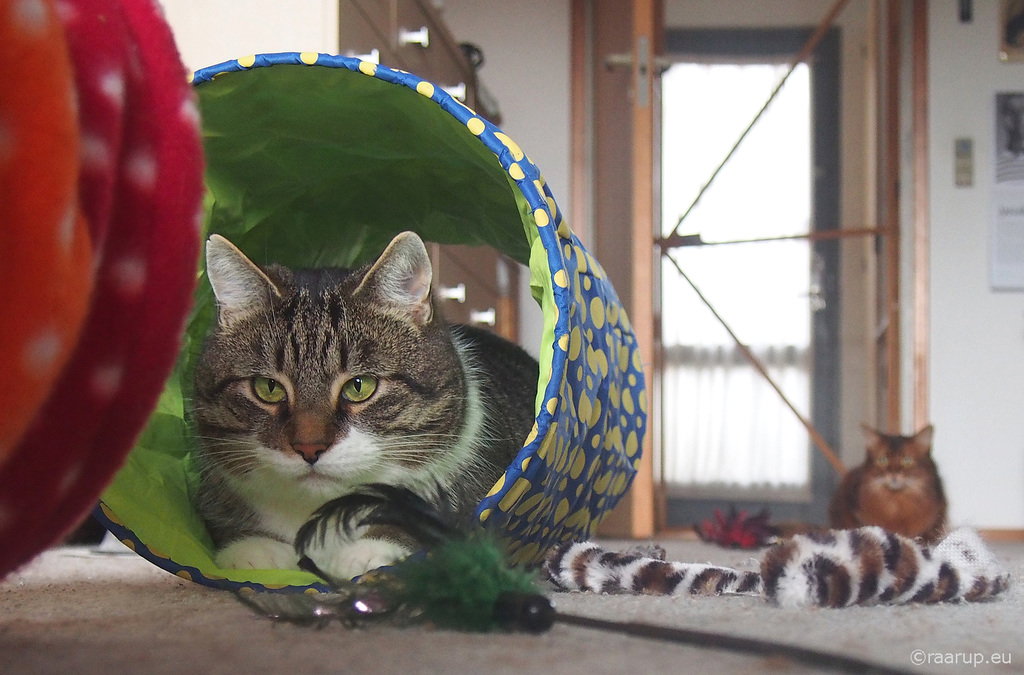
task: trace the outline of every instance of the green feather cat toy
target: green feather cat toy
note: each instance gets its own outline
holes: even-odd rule
[[[441,512],[410,490],[374,483],[322,506],[298,532],[295,545],[303,568],[323,578],[337,592],[333,594],[247,594],[239,597],[258,611],[273,618],[307,623],[339,620],[352,624],[384,618],[400,623],[424,622],[442,628],[470,631],[507,629],[543,632],[553,624],[555,611],[549,600],[537,590],[532,573],[509,566],[501,546],[484,530],[467,532],[455,525],[452,514]],[[370,573],[356,581],[332,578],[319,569],[306,553],[318,544],[323,545],[331,528],[351,538],[357,528],[388,528],[402,533],[425,551],[390,566]]]

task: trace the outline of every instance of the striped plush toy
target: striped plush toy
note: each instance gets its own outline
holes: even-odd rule
[[[999,595],[1009,587],[1009,575],[973,529],[958,529],[931,548],[874,526],[794,536],[772,546],[762,557],[759,574],[710,565],[665,561],[663,549],[614,553],[589,542],[564,544],[551,550],[544,567],[551,581],[562,590],[667,595],[707,595],[738,594],[760,596],[782,607],[843,607],[857,605],[957,602],[975,602]]]

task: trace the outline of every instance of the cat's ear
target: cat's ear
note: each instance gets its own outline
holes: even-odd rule
[[[222,236],[213,234],[207,242],[206,251],[207,272],[218,306],[218,320],[221,326],[225,326],[258,310],[267,306],[273,297],[280,297],[280,291],[263,271],[253,263],[236,247]]]
[[[872,458],[886,454],[887,450],[884,442],[882,433],[867,424],[862,423],[861,428],[865,440],[867,455]]]
[[[880,444],[883,436],[881,432],[862,422],[861,427],[866,443],[869,447]]]
[[[427,324],[432,319],[432,307],[430,293],[432,278],[432,267],[425,247],[419,236],[412,232],[404,232],[396,236],[365,275],[355,292],[357,294],[369,294],[373,301],[391,310],[402,318],[420,326]]]
[[[934,425],[928,425],[916,433],[912,439],[913,443],[919,451],[921,455],[925,455],[929,453],[933,442],[934,432]]]

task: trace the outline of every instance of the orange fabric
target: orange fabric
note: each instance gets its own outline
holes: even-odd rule
[[[53,0],[0,0],[0,125],[0,313],[0,465],[4,464],[49,392],[76,343],[87,310],[92,281],[92,248],[86,223],[77,206],[79,143],[73,76],[63,32]]]

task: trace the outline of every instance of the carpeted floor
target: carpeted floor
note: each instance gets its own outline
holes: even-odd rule
[[[747,654],[707,645],[695,646],[614,633],[558,622],[546,634],[468,634],[422,627],[398,628],[380,625],[355,630],[335,622],[320,629],[273,622],[255,615],[230,594],[209,589],[168,574],[133,554],[98,553],[88,547],[71,547],[51,550],[0,583],[0,672],[14,675],[42,673],[109,674],[128,672],[157,673],[281,673],[305,675],[320,673],[560,673],[815,672],[834,670],[834,664],[806,662],[788,656]],[[752,638],[850,657],[896,671],[948,673],[1024,672],[1024,572],[1024,544],[992,543],[992,548],[1014,577],[1009,592],[997,600],[975,604],[834,609],[778,609],[755,597],[668,597],[551,593],[559,613]],[[756,553],[725,550],[694,541],[662,540],[670,560],[708,562],[746,569],[756,569]],[[624,548],[624,543],[604,542],[607,548]]]

